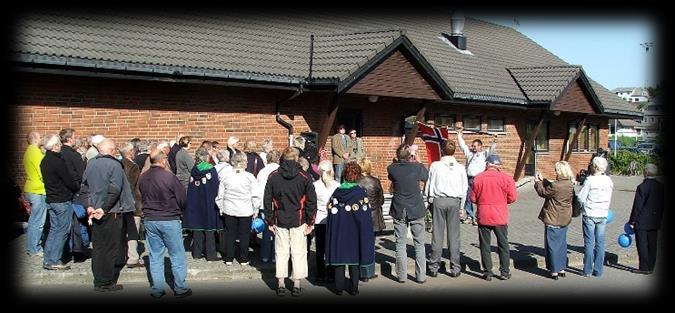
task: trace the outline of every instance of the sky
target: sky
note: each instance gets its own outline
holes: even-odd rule
[[[549,18],[544,17],[492,16],[473,15],[468,13],[466,15],[514,28],[570,64],[581,65],[588,76],[597,81],[610,90],[619,87],[655,86],[657,82],[655,71],[658,60],[659,47],[657,25],[648,17],[607,17],[594,19],[590,17],[572,19],[559,17]],[[650,42],[655,44],[647,51],[640,44]],[[518,21],[517,25],[514,20]]]

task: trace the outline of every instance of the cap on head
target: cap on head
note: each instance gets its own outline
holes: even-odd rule
[[[486,158],[486,162],[493,165],[502,165],[500,157],[496,154],[491,154]]]
[[[351,133],[356,134],[356,130],[355,129],[351,129],[353,130],[350,130],[349,134],[353,134]]]

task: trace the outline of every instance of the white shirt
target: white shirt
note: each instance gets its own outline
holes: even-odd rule
[[[258,182],[255,177],[244,169],[233,169],[220,183],[216,202],[222,214],[239,217],[245,217],[254,215],[259,209],[262,202],[261,197],[261,193]]]
[[[267,166],[267,153],[265,152],[261,152],[259,153],[258,153],[262,160],[265,166]]]
[[[315,219],[315,224],[325,224],[328,214],[327,205],[333,193],[340,185],[337,181],[330,182],[328,187],[324,184],[322,180],[318,180],[313,183],[317,197],[317,213]]]
[[[466,144],[461,134],[458,133],[458,141],[461,148],[467,160],[466,171],[468,176],[472,177],[477,175],[481,173],[485,170],[487,156],[493,153],[496,148],[496,142],[493,142],[490,148],[486,149],[482,149],[484,151],[473,153]]]
[[[611,200],[613,185],[613,183],[609,177],[603,174],[601,175],[593,175],[586,178],[580,192],[578,193],[577,198],[582,205],[584,210],[583,213],[585,216],[594,217],[607,218]]]
[[[262,193],[265,193],[264,192],[269,175],[274,171],[278,169],[280,165],[277,163],[270,163],[260,170],[257,176],[257,180],[259,184]]]
[[[428,180],[425,187],[425,194],[429,202],[432,203],[434,198],[447,197],[454,197],[462,199],[460,208],[463,208],[466,197],[468,185],[467,175],[463,165],[462,165],[452,156],[443,156],[440,160],[432,163],[430,167]]]
[[[229,163],[225,162],[220,162],[214,166],[218,174],[219,181],[222,182],[225,178],[232,170],[233,168]]]

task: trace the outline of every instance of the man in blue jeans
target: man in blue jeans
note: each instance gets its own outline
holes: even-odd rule
[[[463,138],[463,127],[459,126],[457,129],[458,142],[461,149],[466,158],[466,170],[468,181],[468,185],[466,199],[469,199],[472,189],[474,177],[481,173],[485,170],[485,166],[487,157],[495,152],[496,146],[497,134],[493,135],[493,141],[491,147],[484,150],[482,141],[478,139],[473,140],[470,147],[468,147]],[[471,201],[465,201],[464,205],[467,215],[466,219],[461,222],[466,224],[471,223],[472,225],[477,226],[476,215]]]
[[[79,186],[68,170],[65,162],[61,154],[61,143],[58,135],[49,135],[46,139],[45,147],[46,153],[40,165],[40,169],[42,174],[46,192],[46,202],[49,206],[50,228],[45,244],[44,261],[43,268],[50,270],[66,270],[71,268],[62,263],[63,252],[67,241],[71,226],[73,213],[72,202],[75,193],[79,190]]]
[[[156,297],[162,297],[165,293],[166,284],[164,274],[164,248],[168,249],[174,280],[174,291],[176,297],[186,297],[191,295],[192,291],[186,283],[187,265],[182,234],[181,216],[185,206],[186,198],[186,191],[176,176],[166,169],[168,162],[168,157],[160,149],[150,154],[151,167],[140,178],[138,184],[142,199],[143,220],[146,232],[146,242],[149,253],[151,281],[151,296]]]

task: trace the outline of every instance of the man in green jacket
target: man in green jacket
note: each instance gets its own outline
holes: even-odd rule
[[[28,222],[26,248],[26,254],[40,256],[43,254],[43,248],[40,243],[43,236],[43,230],[46,220],[47,212],[46,193],[41,171],[40,164],[45,154],[41,151],[40,147],[41,134],[35,131],[31,131],[27,136],[28,146],[24,154],[23,163],[26,176],[26,180],[23,191],[31,206],[30,216]]]

